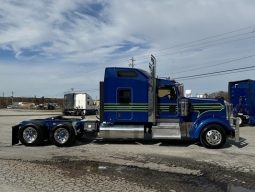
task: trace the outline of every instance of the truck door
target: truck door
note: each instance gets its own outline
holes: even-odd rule
[[[117,101],[119,108],[118,106],[117,113],[117,119],[120,120],[131,120],[133,116],[132,109],[131,110],[130,105],[132,101],[132,93],[130,88],[121,88],[117,89]]]
[[[158,118],[161,119],[176,119],[178,118],[177,101],[177,93],[178,95],[177,88],[174,86],[166,86],[158,88],[158,100],[157,104]]]

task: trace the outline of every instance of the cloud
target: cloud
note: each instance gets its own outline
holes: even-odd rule
[[[1,2],[0,13],[0,41],[1,81],[5,82],[12,73],[16,75],[11,84],[3,86],[3,90],[17,89],[20,94],[31,94],[38,88],[38,94],[51,95],[56,88],[63,90],[73,88],[91,89],[98,86],[98,81],[103,79],[103,69],[108,66],[128,66],[129,60],[134,55],[136,66],[147,69],[151,52],[156,55],[158,62],[158,70],[159,76],[169,76],[178,77],[175,72],[197,65],[208,65],[223,61],[230,58],[252,54],[254,49],[254,23],[253,23],[255,3],[253,0],[217,0],[213,1],[207,0],[167,0],[157,1],[149,0],[131,1],[81,0],[57,0],[53,1],[45,0],[39,1],[29,0],[25,1],[10,0]],[[211,80],[195,80],[186,83],[191,88],[199,92],[205,90],[226,89],[227,84],[223,86],[222,78],[214,78],[216,85],[212,85]],[[216,38],[210,41],[203,41],[199,43],[184,44],[188,42],[197,42],[195,40],[238,29],[247,26],[252,27],[222,36],[222,39]],[[224,83],[231,79],[238,78],[250,77],[250,72],[224,77]],[[201,67],[200,71],[190,71],[179,75],[189,75],[209,71]],[[253,59],[232,64],[244,66],[249,65]],[[17,85],[21,82],[29,86],[31,91],[22,89]],[[231,64],[219,67],[218,69],[231,68]],[[230,39],[231,35],[237,36]],[[30,74],[29,79],[25,78]],[[211,67],[210,71],[215,70]]]

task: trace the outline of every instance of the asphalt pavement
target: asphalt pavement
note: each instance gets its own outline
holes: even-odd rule
[[[207,149],[194,142],[172,141],[167,142],[161,141],[145,141],[139,140],[125,141],[110,141],[96,140],[92,141],[84,140],[76,142],[73,147],[60,148],[46,143],[42,146],[34,147],[28,147],[21,145],[11,146],[11,127],[24,119],[39,118],[44,118],[49,116],[60,115],[60,112],[39,111],[5,110],[0,110],[0,189],[7,192],[16,191],[122,191],[191,191],[231,191],[255,191],[255,127],[246,126],[240,128],[241,143],[237,143],[229,140],[225,146],[221,149]],[[95,116],[89,116],[85,118],[95,118]],[[210,186],[207,190],[205,186]]]

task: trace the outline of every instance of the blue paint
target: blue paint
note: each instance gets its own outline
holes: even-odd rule
[[[149,115],[148,108],[149,103],[148,98],[149,81],[150,75],[143,70],[131,68],[106,68],[105,72],[104,87],[104,96],[103,100],[104,104],[104,118],[102,121],[114,124],[141,124],[145,125],[149,123],[148,119]],[[226,116],[226,107],[223,99],[210,99],[188,98],[189,104],[189,112],[188,116],[182,117],[180,114],[179,107],[180,91],[178,88],[178,83],[172,80],[164,79],[156,79],[157,89],[157,102],[156,118],[159,120],[169,120],[173,119],[177,120],[181,123],[190,122],[192,127],[189,127],[189,139],[193,140],[195,139],[199,139],[201,131],[207,126],[213,124],[219,124],[229,136],[234,132]],[[122,104],[118,102],[118,89],[130,89],[131,95],[131,99],[129,103]],[[129,76],[121,77],[117,74],[124,71],[130,73]],[[135,76],[131,73],[137,74]],[[170,90],[169,93],[166,91]]]
[[[171,129],[172,124],[174,129],[182,129],[182,139],[199,140],[199,139],[204,128],[210,125],[218,125],[223,129],[227,136],[233,136],[234,130],[231,126],[227,116],[226,105],[224,99],[211,99],[185,98],[181,95],[182,91],[180,84],[173,80],[165,79],[156,79],[156,90],[155,101],[151,100],[154,98],[149,95],[152,93],[151,75],[147,72],[143,70],[134,68],[128,68],[110,67],[105,69],[104,83],[101,85],[104,91],[101,98],[101,110],[102,117],[101,121],[102,125],[107,125],[112,126],[117,125],[129,125],[133,126],[138,125],[146,127],[145,132],[150,134],[150,128],[154,125],[158,125],[159,122],[167,125],[166,129]],[[20,126],[24,126],[29,123],[39,124],[43,127],[47,134],[56,126],[62,124],[66,124],[71,126],[76,130],[83,130],[85,123],[80,119],[67,119],[59,117],[61,118],[49,118],[41,120],[34,120],[22,122]],[[156,106],[154,110],[156,119],[154,122],[150,116],[153,112],[149,110],[152,103],[150,102],[155,102]],[[186,113],[181,113],[181,109],[184,109],[182,101],[185,99]],[[155,129],[161,130],[163,128],[155,126]],[[99,124],[95,120],[94,124]],[[180,127],[175,125],[179,123]],[[185,130],[188,134],[184,133]]]
[[[235,116],[238,116],[240,113],[244,115],[242,116],[247,116],[248,118],[246,123],[253,125],[255,125],[255,82],[254,80],[246,79],[248,80],[243,80],[239,81],[229,82],[229,95],[230,101],[233,105],[234,113]]]

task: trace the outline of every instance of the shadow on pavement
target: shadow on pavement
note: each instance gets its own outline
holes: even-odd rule
[[[80,145],[85,145],[90,143],[94,143],[99,145],[116,144],[136,145],[149,145],[168,146],[174,146],[187,147],[194,144],[198,144],[197,143],[193,141],[189,141],[171,140],[167,140],[169,141],[163,140],[154,140],[132,139],[134,140],[126,139],[102,139],[84,138],[80,138],[75,144],[75,146]]]
[[[240,141],[238,142],[233,141],[235,140],[230,140],[226,143],[225,147],[227,148],[233,146],[235,146],[239,148],[243,148],[249,145],[249,143],[247,143],[245,138],[240,137]]]

